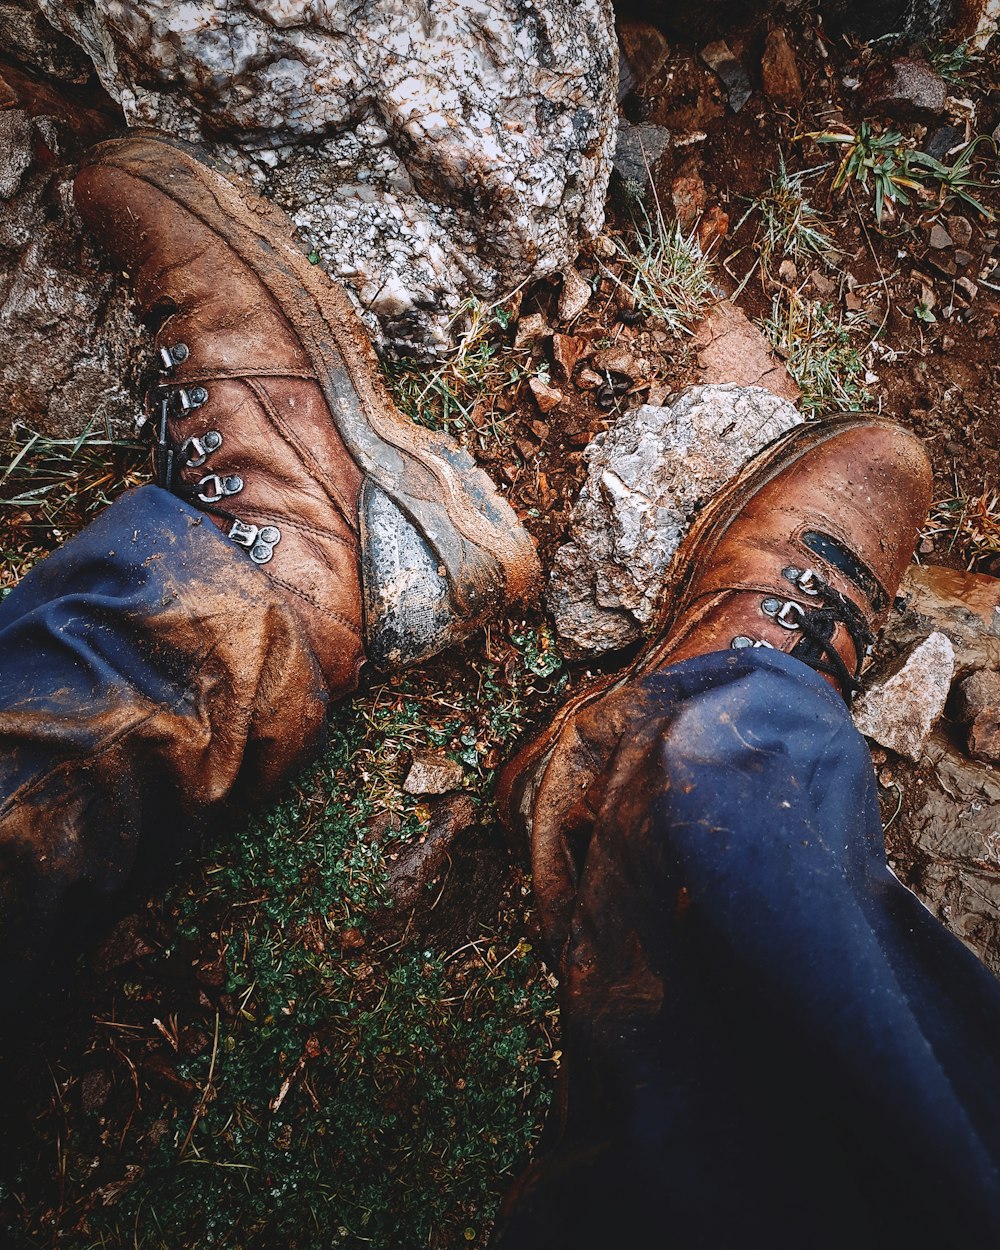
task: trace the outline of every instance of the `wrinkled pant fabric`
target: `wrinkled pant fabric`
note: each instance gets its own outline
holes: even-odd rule
[[[499,1243],[503,1249],[648,1243],[730,1246],[1000,1245],[1000,987],[886,870],[869,756],[842,703],[821,679],[790,657],[758,651],[701,657],[636,683],[636,713],[604,779],[604,803],[585,851],[572,923],[563,958],[565,1083],[555,1146],[520,1187]],[[7,991],[38,975],[54,952],[67,964],[87,923],[106,914],[139,871],[154,880],[201,828],[263,799],[319,745],[326,702],[318,670],[287,609],[270,596],[265,580],[201,514],[153,486],[122,497],[84,532],[38,566],[0,606],[0,971]]]
[[[757,650],[700,656],[635,683],[636,717],[607,769],[603,802],[583,859],[571,928],[562,951],[563,1079],[552,1144],[518,1187],[495,1243],[502,1250],[623,1245],[773,1247],[1000,1246],[1000,985],[886,868],[874,778],[867,749],[837,694],[811,670],[781,653]]]
[[[66,967],[93,924],[107,917],[127,886],[140,873],[154,885],[199,831],[266,797],[319,744],[327,702],[318,670],[291,614],[270,592],[264,577],[202,514],[154,485],[122,496],[87,528],[33,569],[0,606],[0,983],[8,1008],[54,961]]]

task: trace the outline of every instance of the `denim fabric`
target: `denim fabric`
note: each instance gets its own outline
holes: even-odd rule
[[[497,1244],[505,1249],[626,1246],[771,1247],[1000,1246],[1000,985],[886,869],[871,759],[843,703],[826,682],[790,656],[757,649],[701,656],[643,679],[638,720],[610,766],[605,800],[589,844],[577,899],[563,988],[564,1118],[560,1138],[529,1175]]]
[[[139,869],[154,880],[185,849],[200,828],[268,795],[318,744],[327,702],[321,676],[291,612],[277,599],[264,575],[202,514],[158,487],[148,486],[125,494],[73,539],[38,565],[0,605],[0,988],[16,993],[54,961],[69,965],[85,932],[106,922]]]

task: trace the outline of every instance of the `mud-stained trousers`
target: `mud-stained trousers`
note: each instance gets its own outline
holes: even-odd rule
[[[153,889],[199,831],[266,798],[320,743],[327,701],[318,669],[290,611],[271,594],[264,576],[198,511],[153,485],[121,497],[87,528],[34,568],[0,605],[0,987],[9,1024],[12,1008],[53,966],[70,967],[82,942],[137,878]]]
[[[497,1240],[505,1250],[661,1245],[706,1248],[1000,1246],[1000,987],[886,870],[868,750],[832,688],[796,659],[756,649],[701,657],[636,683],[635,713],[602,781],[603,804],[581,856],[579,883],[568,932],[549,935],[562,954],[564,1076],[561,1106],[548,1150],[517,1188]],[[266,797],[319,746],[326,704],[319,673],[289,611],[271,597],[265,579],[200,513],[152,486],[121,498],[84,532],[36,568],[0,606],[0,970],[6,994],[41,975],[53,953],[68,964],[88,923],[108,911],[137,873],[151,884],[198,830]]]
[[[552,1141],[515,1191],[494,1243],[500,1250],[580,1250],[656,1246],[706,1250],[1000,1246],[1000,985],[886,868],[874,777],[868,752],[842,701],[822,678],[788,655],[757,649],[700,656],[635,683],[636,715],[604,774],[602,804],[583,854],[572,918],[561,942],[564,1070]]]

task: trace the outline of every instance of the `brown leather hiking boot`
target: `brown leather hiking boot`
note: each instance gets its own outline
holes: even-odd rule
[[[886,618],[931,501],[931,469],[921,442],[900,427],[862,415],[810,423],[795,428],[754,459],[705,507],[682,544],[671,570],[671,588],[659,633],[627,671],[568,702],[548,729],[504,767],[498,791],[499,812],[510,829],[525,829],[531,838],[533,865],[543,921],[550,933],[570,903],[574,838],[584,837],[599,805],[597,779],[635,716],[643,692],[634,679],[684,659],[729,648],[768,647],[788,652],[820,672],[849,699],[864,660]]]
[[[432,655],[509,603],[533,594],[540,574],[533,543],[487,477],[449,437],[418,427],[397,411],[379,377],[375,353],[345,294],[292,245],[293,227],[280,211],[219,171],[187,145],[140,133],[97,145],[75,181],[77,208],[103,247],[133,274],[140,313],[154,322],[162,376],[147,413],[158,483],[203,510],[270,580],[296,612],[333,695],[353,690],[363,660],[394,668]]]

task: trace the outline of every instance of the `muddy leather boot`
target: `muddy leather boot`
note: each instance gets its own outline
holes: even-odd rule
[[[556,952],[563,945],[576,892],[578,860],[603,792],[597,781],[643,702],[640,678],[693,656],[730,649],[771,648],[791,654],[825,676],[849,700],[867,654],[885,620],[929,507],[932,470],[921,442],[900,427],[864,416],[829,419],[797,426],[751,461],[707,504],[676,554],[660,630],[630,669],[571,700],[539,737],[523,748],[502,771],[498,791],[499,810],[508,828],[530,839],[535,889],[546,931]]]
[[[98,145],[75,181],[78,210],[106,251],[134,277],[138,309],[155,325],[160,377],[147,406],[157,483],[128,493],[29,574],[0,606],[0,986],[33,987],[53,959],[67,967],[84,933],[109,915],[137,874],[153,889],[195,834],[260,804],[320,747],[328,702],[353,690],[365,660],[391,670],[431,655],[537,586],[538,566],[532,542],[488,479],[450,439],[412,424],[395,409],[379,379],[374,353],[345,296],[292,245],[290,222],[186,148],[145,134]]]
[[[426,658],[538,588],[539,568],[533,544],[489,479],[449,437],[417,426],[397,411],[380,379],[375,353],[344,292],[294,246],[292,225],[279,210],[208,164],[193,148],[143,133],[97,145],[75,179],[77,208],[103,249],[132,274],[140,315],[154,323],[162,381],[152,394],[146,424],[155,442],[157,482],[204,512],[247,559],[255,563],[298,617],[334,697],[353,688],[363,660],[391,669]]]
[[[679,553],[672,597],[659,635],[625,675],[577,698],[506,768],[499,798],[508,823],[531,836],[535,897],[560,986],[562,1053],[557,1100],[539,1157],[509,1196],[493,1242],[501,1250],[597,1250],[611,1244],[799,1247],[995,1244],[1000,1224],[1000,985],[886,867],[877,789],[867,746],[844,702],[891,604],[929,503],[931,474],[921,443],[897,427],[859,417],[801,426],[758,457],[704,510]]]

